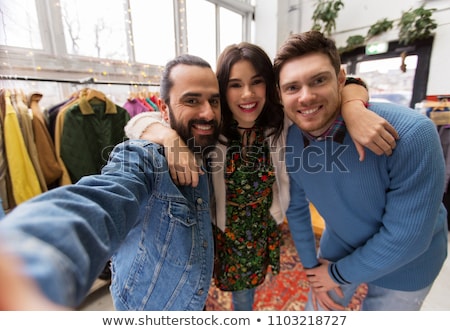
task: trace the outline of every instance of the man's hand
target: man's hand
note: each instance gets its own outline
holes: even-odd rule
[[[312,288],[311,287],[312,295],[312,302],[314,310],[318,310],[319,306],[324,310],[328,311],[337,310],[345,310],[345,307],[337,303],[329,296],[328,292],[317,292]],[[338,287],[334,289],[339,297],[343,297],[343,295],[342,290]]]
[[[315,292],[326,292],[333,289],[337,288],[340,284],[335,283],[333,279],[329,276],[328,269],[329,261],[323,259],[319,259],[320,265],[314,268],[306,269],[306,274],[311,287],[314,288]]]
[[[65,308],[57,305],[48,300],[41,292],[36,284],[32,280],[21,274],[21,264],[18,259],[3,251],[0,251],[0,311],[20,311],[53,310],[68,310]]]
[[[337,283],[330,277],[328,273],[328,269],[329,261],[323,259],[319,259],[320,265],[314,268],[308,269],[305,270],[310,286],[312,293],[313,306],[316,311],[319,305],[325,310],[342,310],[346,308],[341,305],[334,302],[327,292],[330,291],[335,291],[339,297],[343,297],[342,291]]]

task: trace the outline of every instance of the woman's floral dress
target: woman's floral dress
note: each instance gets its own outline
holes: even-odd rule
[[[273,274],[277,274],[279,269],[281,233],[269,210],[272,203],[272,187],[275,181],[275,175],[270,156],[270,150],[262,129],[256,128],[246,133],[253,134],[254,142],[247,148],[243,148],[243,142],[236,140],[232,141],[227,151],[225,178],[227,203],[226,208],[226,223],[225,232],[214,226],[216,247],[214,280],[217,287],[226,291],[236,291],[253,288],[261,284],[264,280],[270,266]],[[245,133],[242,140],[246,139]]]

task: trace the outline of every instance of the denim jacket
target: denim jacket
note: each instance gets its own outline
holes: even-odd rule
[[[111,288],[116,309],[139,310],[201,310],[205,303],[212,276],[213,262],[213,242],[209,202],[209,182],[206,175],[201,177],[197,188],[175,186],[172,182],[162,150],[160,146],[139,140],[130,140],[116,146],[107,165],[102,169],[102,174],[83,177],[78,183],[53,189],[19,205],[0,222],[0,234],[2,247],[23,258],[26,273],[37,281],[44,293],[55,302],[66,306],[75,307],[81,303],[108,260],[113,256],[113,280]]]

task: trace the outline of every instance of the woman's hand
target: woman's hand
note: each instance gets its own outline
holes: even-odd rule
[[[199,175],[203,174],[194,155],[184,142],[179,136],[176,131],[159,123],[153,123],[145,129],[140,138],[154,142],[163,145],[165,150],[165,154],[168,164],[170,174],[172,179],[176,185],[190,185],[193,187],[197,187],[199,180]]]
[[[170,173],[173,180],[177,185],[190,185],[193,187],[197,187],[199,180],[199,175],[203,173],[195,158],[193,153],[175,131],[171,129],[173,133],[167,134],[163,142],[165,149],[165,153],[169,168]]]

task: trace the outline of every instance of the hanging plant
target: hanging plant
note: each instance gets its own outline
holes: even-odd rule
[[[435,20],[431,17],[433,12],[437,9],[426,9],[422,6],[416,9],[411,9],[408,11],[403,13],[398,24],[399,29],[400,27],[399,36],[399,43],[402,44],[407,45],[411,44],[417,40],[426,38],[431,36],[432,33],[437,27]]]
[[[369,28],[366,38],[366,40],[368,40],[372,38],[388,31],[392,29],[393,27],[394,21],[392,20],[388,20],[387,18],[383,18],[385,19],[379,20]]]
[[[346,42],[346,46],[342,48],[339,48],[339,52],[341,53],[350,51],[365,44],[365,37],[361,35],[355,35],[347,38]]]
[[[336,20],[339,12],[344,6],[343,1],[339,0],[318,0],[317,4],[312,16],[313,24],[312,30],[320,31],[327,36],[331,35],[332,31],[334,31],[336,27]]]

